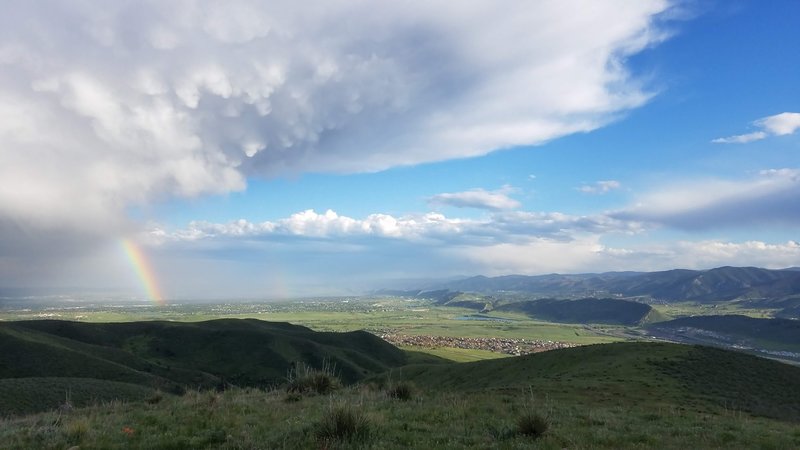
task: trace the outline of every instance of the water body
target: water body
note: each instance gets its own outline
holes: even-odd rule
[[[469,320],[484,321],[507,322],[512,322],[515,320],[511,319],[494,317],[482,315],[465,315],[463,316],[455,317],[454,320]]]

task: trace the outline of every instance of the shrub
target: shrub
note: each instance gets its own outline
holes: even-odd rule
[[[532,437],[535,439],[540,437],[549,429],[549,421],[544,417],[535,413],[528,412],[518,418],[516,430],[518,434]]]
[[[68,442],[75,444],[79,443],[88,434],[90,427],[89,419],[83,418],[69,420],[64,427],[64,431]]]
[[[287,392],[287,393],[284,398],[283,401],[287,403],[291,403],[300,401],[302,399],[302,395],[298,393],[294,392]]]
[[[406,401],[410,400],[413,396],[413,387],[410,383],[406,382],[400,382],[388,388],[386,394],[391,398]]]
[[[369,421],[362,411],[355,409],[351,406],[345,405],[331,408],[328,414],[317,426],[315,433],[318,440],[323,442],[334,441],[346,441],[353,442],[366,440],[371,435],[371,427]]]
[[[301,363],[299,363],[289,370],[287,377],[287,392],[304,394],[309,393],[324,395],[336,390],[341,387],[341,381],[334,373],[333,369],[326,362],[321,369],[315,369]]]
[[[149,404],[156,404],[160,403],[163,398],[163,394],[159,391],[156,391],[145,399],[145,402]]]

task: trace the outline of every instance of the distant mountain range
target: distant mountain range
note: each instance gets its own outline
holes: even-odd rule
[[[796,268],[774,270],[752,267],[721,267],[708,270],[691,270],[679,269],[655,272],[612,272],[596,274],[554,274],[534,276],[516,275],[493,277],[478,276],[437,284],[415,291],[377,291],[389,295],[421,296],[426,293],[441,295],[440,291],[471,292],[485,294],[512,293],[523,293],[534,296],[567,298],[592,297],[640,298],[668,302],[693,301],[707,303],[740,299],[782,299],[800,296],[800,271]]]

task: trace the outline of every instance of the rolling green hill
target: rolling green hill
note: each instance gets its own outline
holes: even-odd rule
[[[402,368],[402,378],[431,389],[462,392],[496,390],[529,390],[534,394],[550,397],[559,401],[579,402],[587,407],[600,404],[626,405],[644,403],[651,408],[678,405],[699,411],[728,408],[752,414],[784,420],[800,421],[800,368],[786,364],[746,354],[709,347],[664,343],[625,342],[609,344],[600,344],[557,350],[519,357],[446,365],[413,365]]]
[[[140,448],[345,448],[418,449],[447,448],[515,449],[519,448],[574,449],[798,448],[800,444],[800,368],[753,356],[714,348],[664,343],[625,342],[556,350],[532,355],[470,363],[416,363],[365,379],[362,383],[324,395],[295,395],[282,389],[268,390],[233,388],[221,392],[192,390],[181,396],[165,396],[159,400],[134,403],[112,403],[63,413],[57,412],[0,421],[0,448]],[[536,436],[521,431],[532,416],[545,426]],[[407,387],[405,401],[392,394],[400,385]]]
[[[328,363],[346,383],[352,383],[364,377],[404,364],[407,356],[400,350],[367,332],[331,333],[315,332],[307,328],[284,323],[273,323],[250,319],[224,319],[194,323],[162,322],[88,323],[44,320],[0,323],[0,379],[15,379],[44,377],[87,378],[130,384],[179,394],[186,388],[212,388],[228,385],[266,387],[284,382],[289,370],[297,361],[318,368]],[[64,392],[58,387],[58,394],[63,398]]]
[[[646,321],[653,310],[649,305],[631,301],[612,299],[602,299],[587,298],[577,300],[545,299],[516,302],[495,307],[495,311],[508,311],[521,312],[538,319],[563,323],[588,323],[626,325],[639,325]]]
[[[709,344],[736,345],[747,348],[773,350],[780,350],[800,352],[800,321],[777,318],[770,319],[756,318],[740,315],[711,315],[686,317],[650,325],[648,329],[656,334],[670,334],[691,337],[694,342],[704,342]]]
[[[155,390],[140,385],[88,378],[31,377],[29,378],[18,378],[0,379],[0,417],[26,414],[63,408],[67,406],[77,408],[114,401],[136,402],[157,399],[162,395]]]

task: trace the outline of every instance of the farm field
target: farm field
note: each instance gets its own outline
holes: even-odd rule
[[[307,327],[315,331],[346,331],[365,330],[379,335],[389,333],[406,335],[463,338],[491,338],[536,341],[550,341],[581,345],[621,341],[626,328],[609,326],[597,328],[581,324],[560,324],[535,320],[523,314],[507,312],[476,315],[472,309],[438,306],[429,301],[398,298],[377,297],[373,298],[327,299],[310,299],[287,302],[268,302],[201,304],[174,304],[163,306],[143,304],[119,304],[111,306],[97,303],[73,306],[37,308],[7,308],[0,311],[0,321],[50,319],[108,323],[159,320],[186,322],[194,322],[224,318],[250,318],[274,322],[286,322]],[[503,354],[479,349],[407,347],[457,361],[470,361],[503,356]]]

